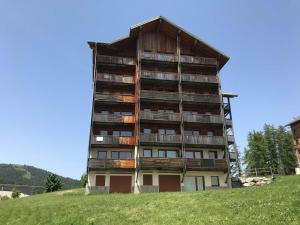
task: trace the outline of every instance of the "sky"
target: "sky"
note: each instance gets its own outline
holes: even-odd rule
[[[76,1],[4,0],[0,0],[0,153],[0,163],[13,163],[30,165],[45,169],[61,175],[78,179],[86,169],[92,94],[92,63],[91,52],[86,41],[111,41],[127,35],[131,26],[160,15],[165,17],[230,56],[230,60],[221,70],[222,89],[240,95],[232,101],[232,108],[234,127],[238,147],[242,152],[247,143],[247,133],[252,130],[261,130],[264,124],[284,125],[300,114],[300,71],[299,67],[300,51],[300,1],[295,0],[243,1],[238,0],[226,1],[204,1],[194,0],[174,1],[169,0],[133,1],[105,1],[97,0]]]

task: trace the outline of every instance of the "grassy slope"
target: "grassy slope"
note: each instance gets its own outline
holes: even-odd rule
[[[300,224],[300,176],[280,177],[272,184],[267,186],[228,190],[209,191],[198,193],[156,193],[136,195],[132,194],[120,194],[83,196],[83,190],[79,189],[72,193],[61,192],[48,194],[43,194],[21,199],[0,201],[0,224],[20,224],[24,225],[45,224],[152,224],[166,224],[170,225],[179,224],[270,224]]]

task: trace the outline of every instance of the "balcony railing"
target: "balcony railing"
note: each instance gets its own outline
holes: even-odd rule
[[[95,101],[113,102],[130,103],[135,103],[135,96],[131,95],[124,95],[110,94],[106,94],[96,93],[95,97]]]
[[[103,114],[95,113],[93,116],[93,121],[97,122],[101,122],[106,123],[104,122],[111,123],[135,123],[135,116],[131,115],[121,115],[107,114]]]
[[[222,116],[216,115],[195,115],[188,113],[183,112],[183,118],[184,122],[192,122],[203,123],[218,124],[222,124],[223,122],[224,121]]]
[[[135,137],[131,136],[132,137],[128,137],[110,136],[101,136],[93,135],[91,138],[91,144],[94,145],[135,145]]]
[[[207,103],[220,103],[220,97],[218,95],[206,94],[201,94],[189,93],[185,92],[182,94],[182,98],[184,102],[190,102]]]
[[[181,74],[182,80],[182,81],[191,82],[208,83],[218,84],[218,80],[216,76],[210,75],[191,74],[183,74],[185,73]]]
[[[227,137],[228,143],[234,143],[235,141],[235,139],[233,135],[228,135]]]
[[[141,133],[140,136],[140,142],[147,143],[157,143],[174,144],[180,144],[182,142],[181,135],[167,135],[153,134],[149,134]]]
[[[225,119],[226,123],[226,126],[231,127],[232,125],[232,120],[228,119]]]
[[[227,168],[227,164],[225,159],[186,159],[186,169],[189,170],[218,170],[225,171],[229,168]]]
[[[237,153],[235,152],[229,152],[230,160],[231,161],[236,161],[237,159]]]
[[[194,145],[208,145],[219,146],[223,146],[224,144],[224,140],[223,136],[206,136],[198,135],[200,136],[193,135],[195,136],[184,136],[184,140],[185,144]]]
[[[155,112],[141,111],[140,114],[140,119],[143,120],[163,121],[170,121],[177,122],[181,121],[180,113],[162,112]]]
[[[127,75],[120,75],[104,73],[97,73],[96,78],[97,81],[114,82],[118,83],[133,84],[134,82],[133,76]]]
[[[88,168],[91,169],[134,169],[135,167],[135,160],[133,159],[101,159],[89,158],[88,163]]]
[[[178,75],[177,73],[165,72],[146,71],[142,71],[141,76],[142,78],[147,79],[164,80],[177,81],[178,79]]]
[[[184,160],[186,159],[180,158],[163,158],[145,157],[140,157],[138,163],[139,168],[142,169],[182,169],[184,166]]]
[[[131,65],[135,65],[135,62],[133,58],[125,57],[115,56],[101,55],[97,55],[97,61],[99,62],[111,64],[116,64]]]
[[[173,62],[177,62],[178,60],[176,55],[174,54],[168,54],[152,52],[142,52],[141,58],[143,59],[156,61]]]
[[[172,101],[179,101],[179,96],[178,92],[174,92],[156,91],[146,90],[142,90],[141,93],[141,99],[155,100]]]
[[[213,58],[199,57],[185,55],[181,55],[181,59],[180,57],[181,63],[197,64],[206,65],[217,65],[217,59]]]

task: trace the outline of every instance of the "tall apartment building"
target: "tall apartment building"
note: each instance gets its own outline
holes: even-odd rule
[[[161,16],[131,27],[129,36],[120,39],[110,43],[96,42],[88,42],[92,50],[93,62],[93,94],[91,124],[87,167],[88,175],[87,192],[123,192],[128,193],[178,191],[202,191],[209,188],[230,187],[230,163],[235,160],[235,140],[233,135],[230,99],[237,96],[229,93],[222,93],[220,82],[219,72],[229,59],[226,55],[174,24]]]
[[[295,172],[300,175],[300,116],[290,122],[287,126],[290,126],[293,136],[294,140],[295,150],[297,161],[297,168],[295,168]]]

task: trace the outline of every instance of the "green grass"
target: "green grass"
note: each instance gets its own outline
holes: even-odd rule
[[[182,224],[270,224],[300,224],[300,176],[289,176],[287,177],[279,177],[273,184],[257,187],[228,190],[209,191],[198,193],[157,193],[134,195],[136,194],[109,194],[83,196],[83,189],[77,189],[72,192],[61,192],[36,195],[31,197],[20,199],[0,201],[0,225],[11,224],[15,225],[56,224],[119,224],[156,224],[160,225],[165,224],[169,225]]]

